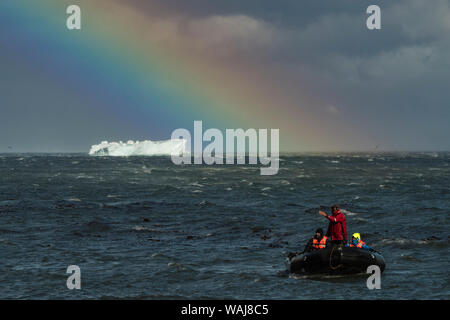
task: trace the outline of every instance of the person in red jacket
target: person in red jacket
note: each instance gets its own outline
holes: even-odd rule
[[[329,220],[329,224],[328,229],[326,235],[331,238],[332,244],[339,245],[344,245],[347,241],[347,233],[346,220],[345,215],[338,209],[340,208],[336,205],[331,206],[332,216],[328,216],[325,212],[319,210],[319,214],[325,217]]]

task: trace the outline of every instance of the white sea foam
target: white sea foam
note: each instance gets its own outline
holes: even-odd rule
[[[403,245],[417,245],[428,244],[429,242],[429,241],[413,239],[399,238],[395,238],[393,239],[382,239],[380,242],[383,244]]]
[[[131,140],[126,143],[121,142],[112,142],[104,141],[97,145],[93,145],[89,151],[89,155],[98,156],[152,156],[181,155],[186,149],[186,145],[187,141],[184,139],[170,139],[172,140],[158,141],[152,141],[148,140],[135,142]]]
[[[348,216],[352,216],[360,214],[358,213],[349,211],[341,208],[340,210],[343,214],[344,212],[344,215]]]

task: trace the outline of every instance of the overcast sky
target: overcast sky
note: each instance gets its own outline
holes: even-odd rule
[[[343,127],[347,125],[389,150],[450,150],[450,0],[401,0],[397,1],[333,0],[300,1],[296,0],[191,0],[187,1],[171,0],[111,0],[137,10],[149,18],[163,22],[161,31],[176,30],[177,36],[190,38],[190,48],[218,61],[245,61],[272,74],[278,85],[282,84],[292,101],[299,92],[308,92],[317,98],[311,112],[319,119],[323,116],[325,125],[334,121]],[[63,110],[55,95],[46,103],[45,97],[55,94],[44,91],[38,78],[33,79],[24,66],[12,56],[13,49],[0,51],[0,152],[19,151],[69,151],[86,152],[91,144],[104,136],[119,137],[137,133],[132,130],[116,133],[117,124],[104,124],[79,105],[81,100],[65,101]],[[382,11],[382,30],[371,31],[365,28],[366,8],[371,4],[378,4]],[[13,46],[10,27],[4,20],[0,25],[0,47]],[[40,103],[26,109],[27,116],[19,106],[30,102],[28,97],[33,90],[41,95]],[[161,2],[157,16],[153,10],[155,2]],[[24,80],[26,74],[27,93],[23,92]],[[79,130],[90,122],[89,130]]]

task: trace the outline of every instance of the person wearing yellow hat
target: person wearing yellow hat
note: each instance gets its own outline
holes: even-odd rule
[[[372,251],[376,251],[374,249],[367,245],[366,244],[366,243],[361,240],[361,237],[359,233],[355,233],[352,235],[352,239],[349,245],[347,246],[351,247],[355,247],[364,249]]]

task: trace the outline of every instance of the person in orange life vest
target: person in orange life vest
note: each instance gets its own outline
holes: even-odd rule
[[[324,236],[324,232],[323,232],[322,228],[318,228],[315,233],[314,237],[310,239],[305,248],[303,252],[303,253],[308,252],[319,250],[324,248],[328,245],[330,244],[330,239],[326,236]]]
[[[329,220],[329,224],[326,236],[331,237],[331,243],[335,245],[344,245],[347,241],[347,235],[346,218],[344,214],[340,211],[338,205],[334,205],[331,207],[332,215],[328,216],[325,212],[319,210],[319,214],[323,216]]]
[[[352,240],[350,244],[346,245],[350,247],[355,247],[364,249],[372,251],[376,251],[374,249],[369,246],[366,245],[361,239],[361,237],[359,233],[354,233],[352,236]]]
[[[309,240],[303,252],[288,253],[289,260],[296,256],[305,253],[322,249],[330,245],[330,241],[329,237],[324,236],[323,230],[320,228],[318,228],[315,233],[314,237]]]

